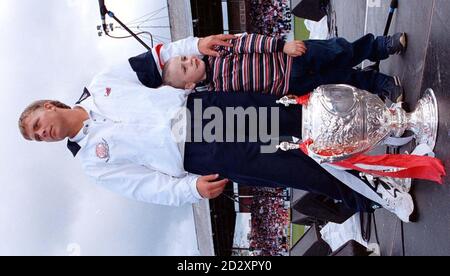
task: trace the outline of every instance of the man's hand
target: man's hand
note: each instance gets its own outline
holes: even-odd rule
[[[226,184],[230,181],[228,179],[218,180],[219,176],[218,174],[214,174],[216,175],[211,175],[199,177],[197,180],[196,186],[199,193],[203,198],[209,199],[213,199],[217,197],[222,193],[225,188]]]
[[[286,42],[283,50],[286,55],[293,57],[297,57],[301,56],[306,53],[307,49],[303,41],[294,41],[290,42]]]
[[[198,45],[199,52],[203,55],[219,57],[219,53],[213,49],[216,46],[232,47],[231,43],[225,42],[228,40],[236,39],[237,37],[233,35],[221,34],[222,35],[217,35],[209,36],[204,38],[200,38]]]

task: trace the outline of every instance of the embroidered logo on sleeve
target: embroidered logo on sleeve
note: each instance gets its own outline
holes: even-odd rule
[[[101,159],[106,159],[105,163],[106,162],[108,162],[110,158],[109,146],[106,140],[104,139],[101,140],[104,141],[98,144],[97,143],[96,150],[96,156]]]
[[[107,87],[105,93],[105,97],[106,97],[110,96],[112,89],[109,87]]]

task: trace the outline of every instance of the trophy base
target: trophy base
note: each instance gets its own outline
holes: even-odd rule
[[[435,147],[437,139],[439,123],[438,105],[436,97],[434,91],[431,89],[427,89],[422,97],[419,101],[417,105],[416,110],[411,114],[409,114],[409,129],[415,133],[416,143],[419,144],[427,144],[432,150]]]

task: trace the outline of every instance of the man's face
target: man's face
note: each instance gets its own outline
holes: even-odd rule
[[[66,138],[69,134],[69,130],[65,122],[65,118],[61,114],[60,110],[51,104],[48,103],[43,106],[45,107],[36,110],[29,115],[24,121],[26,132],[29,138],[35,141],[55,142],[60,141]]]
[[[195,56],[188,56],[190,57],[183,56],[174,58],[170,63],[170,68],[168,69],[172,71],[172,77],[179,78],[182,82],[186,84],[184,88],[193,89],[197,83],[203,81],[206,77],[206,67],[204,61]],[[191,85],[194,84],[194,87]]]

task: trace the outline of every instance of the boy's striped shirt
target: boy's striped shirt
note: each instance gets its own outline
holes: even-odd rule
[[[229,42],[234,45],[231,47],[218,47],[219,57],[208,57],[208,63],[209,67],[208,74],[208,91],[238,91],[249,92],[253,91],[277,95],[287,94],[289,86],[289,79],[292,63],[292,58],[283,53],[284,44],[283,40],[267,36],[252,34],[247,34]]]

